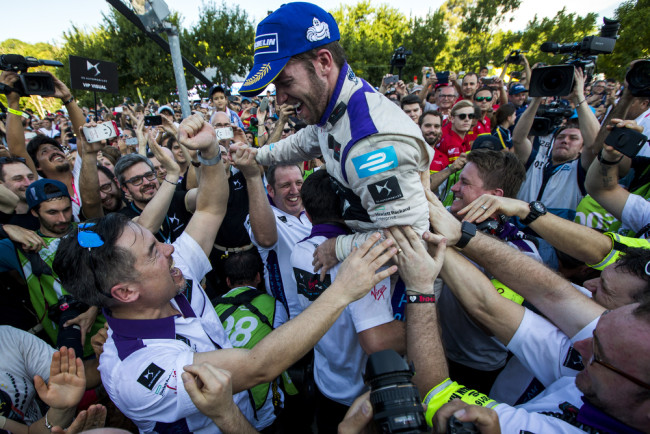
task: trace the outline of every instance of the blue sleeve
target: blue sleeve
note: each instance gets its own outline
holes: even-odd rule
[[[13,244],[9,238],[0,240],[0,272],[4,272],[12,270],[17,270],[22,273],[22,267],[21,267]]]
[[[234,113],[233,114],[239,127],[243,130],[245,130],[245,127],[237,113],[232,112]]]

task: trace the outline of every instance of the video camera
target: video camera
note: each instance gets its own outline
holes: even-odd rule
[[[45,96],[49,96],[55,93],[54,83],[52,77],[49,73],[39,72],[27,73],[27,68],[41,66],[51,66],[60,67],[64,66],[60,61],[37,59],[33,57],[26,57],[16,54],[5,54],[0,56],[0,70],[11,71],[19,73],[20,80],[15,84],[14,89],[22,96],[36,95]]]
[[[407,56],[413,55],[411,50],[407,50],[402,46],[395,49],[391,57],[390,62],[391,68],[389,73],[393,74],[394,67],[398,67],[398,76],[402,74],[400,73],[406,64]]]
[[[550,134],[562,124],[563,119],[569,118],[573,115],[574,111],[570,108],[559,101],[555,101],[546,105],[540,105],[537,111],[531,128],[530,135],[537,136],[545,136]]]
[[[561,96],[569,95],[573,88],[573,74],[574,68],[581,68],[585,75],[585,82],[591,81],[596,64],[597,54],[612,54],[620,27],[619,21],[606,18],[602,18],[604,23],[601,29],[600,36],[587,36],[580,42],[564,44],[558,44],[554,42],[546,42],[541,45],[540,50],[547,53],[560,54],[570,54],[564,65],[552,66],[537,68],[532,71],[530,89],[529,93],[531,97]]]

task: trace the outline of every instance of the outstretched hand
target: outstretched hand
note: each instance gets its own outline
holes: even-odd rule
[[[479,197],[459,211],[458,215],[462,216],[465,221],[480,223],[496,213],[505,215],[510,217],[517,216],[524,218],[527,216],[530,210],[528,203],[517,199],[485,194]]]
[[[75,407],[81,399],[85,391],[86,383],[85,373],[83,364],[80,358],[76,358],[74,349],[64,347],[53,354],[50,369],[50,377],[47,385],[39,375],[34,375],[34,385],[37,392],[42,401],[52,408],[63,410]]]

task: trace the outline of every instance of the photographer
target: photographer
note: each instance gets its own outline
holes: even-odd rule
[[[589,166],[596,156],[598,149],[595,139],[599,129],[598,121],[584,98],[584,75],[581,69],[574,70],[574,87],[569,97],[576,104],[579,128],[571,124],[557,130],[550,142],[542,142],[541,138],[528,137],[538,109],[542,103],[542,98],[534,98],[515,126],[512,138],[514,153],[525,166],[527,171],[527,177],[518,194],[518,198],[527,202],[538,200],[544,203],[552,213],[571,220],[575,217],[576,207],[585,194],[584,185],[584,177]],[[533,146],[532,140],[539,139],[539,146]]]

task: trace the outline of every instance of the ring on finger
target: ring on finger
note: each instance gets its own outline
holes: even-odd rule
[[[483,205],[481,205],[480,208],[484,210],[487,210],[487,207]]]
[[[397,254],[399,254],[403,253],[403,251],[400,247],[399,249],[398,247]]]

